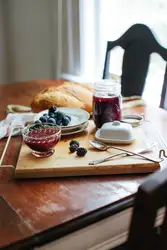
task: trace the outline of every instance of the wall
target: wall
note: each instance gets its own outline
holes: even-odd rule
[[[80,73],[80,37],[79,6],[80,0],[0,0],[0,83],[10,82],[25,81],[35,79],[42,79],[47,78],[52,79],[61,77],[62,73],[76,75]]]
[[[8,49],[10,49],[10,54],[8,54],[9,60],[9,69],[10,81],[21,81],[34,79],[39,78],[52,78],[51,43],[51,38],[49,9],[48,0],[7,0],[8,4],[7,11],[8,22],[9,40]]]
[[[6,68],[7,70],[6,63],[7,63],[6,60],[6,50],[5,35],[4,36],[5,32],[5,25],[3,15],[4,15],[3,10],[3,2],[4,1],[0,0],[0,84],[6,82],[7,82],[7,72]]]

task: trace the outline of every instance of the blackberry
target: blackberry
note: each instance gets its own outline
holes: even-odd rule
[[[77,152],[78,146],[75,144],[74,144],[70,146],[69,149],[71,153],[74,153],[76,150]]]
[[[76,140],[71,140],[69,144],[70,144],[70,146],[74,144],[76,144],[79,148],[79,142]]]
[[[87,149],[82,147],[81,147],[77,149],[77,155],[81,157],[86,155],[87,151]]]

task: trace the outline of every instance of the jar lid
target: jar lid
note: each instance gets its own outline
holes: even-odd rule
[[[138,126],[142,123],[143,119],[143,116],[139,115],[123,115],[123,117],[121,121],[122,122],[127,123],[132,125],[132,127],[134,127]]]

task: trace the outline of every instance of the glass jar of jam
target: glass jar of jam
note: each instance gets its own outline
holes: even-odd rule
[[[122,102],[121,91],[121,87],[120,83],[116,80],[112,80],[106,79],[95,83],[93,99],[93,119],[97,128],[100,128],[104,123],[109,122],[116,120],[120,121],[121,119],[121,110]]]

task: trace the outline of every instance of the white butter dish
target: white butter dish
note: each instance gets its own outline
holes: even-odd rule
[[[104,124],[103,125],[100,129],[99,128],[95,134],[95,138],[100,141],[107,143],[122,144],[131,144],[133,141],[134,140],[132,127],[131,125],[126,123],[122,123],[119,121],[115,121],[111,122],[108,122]]]

